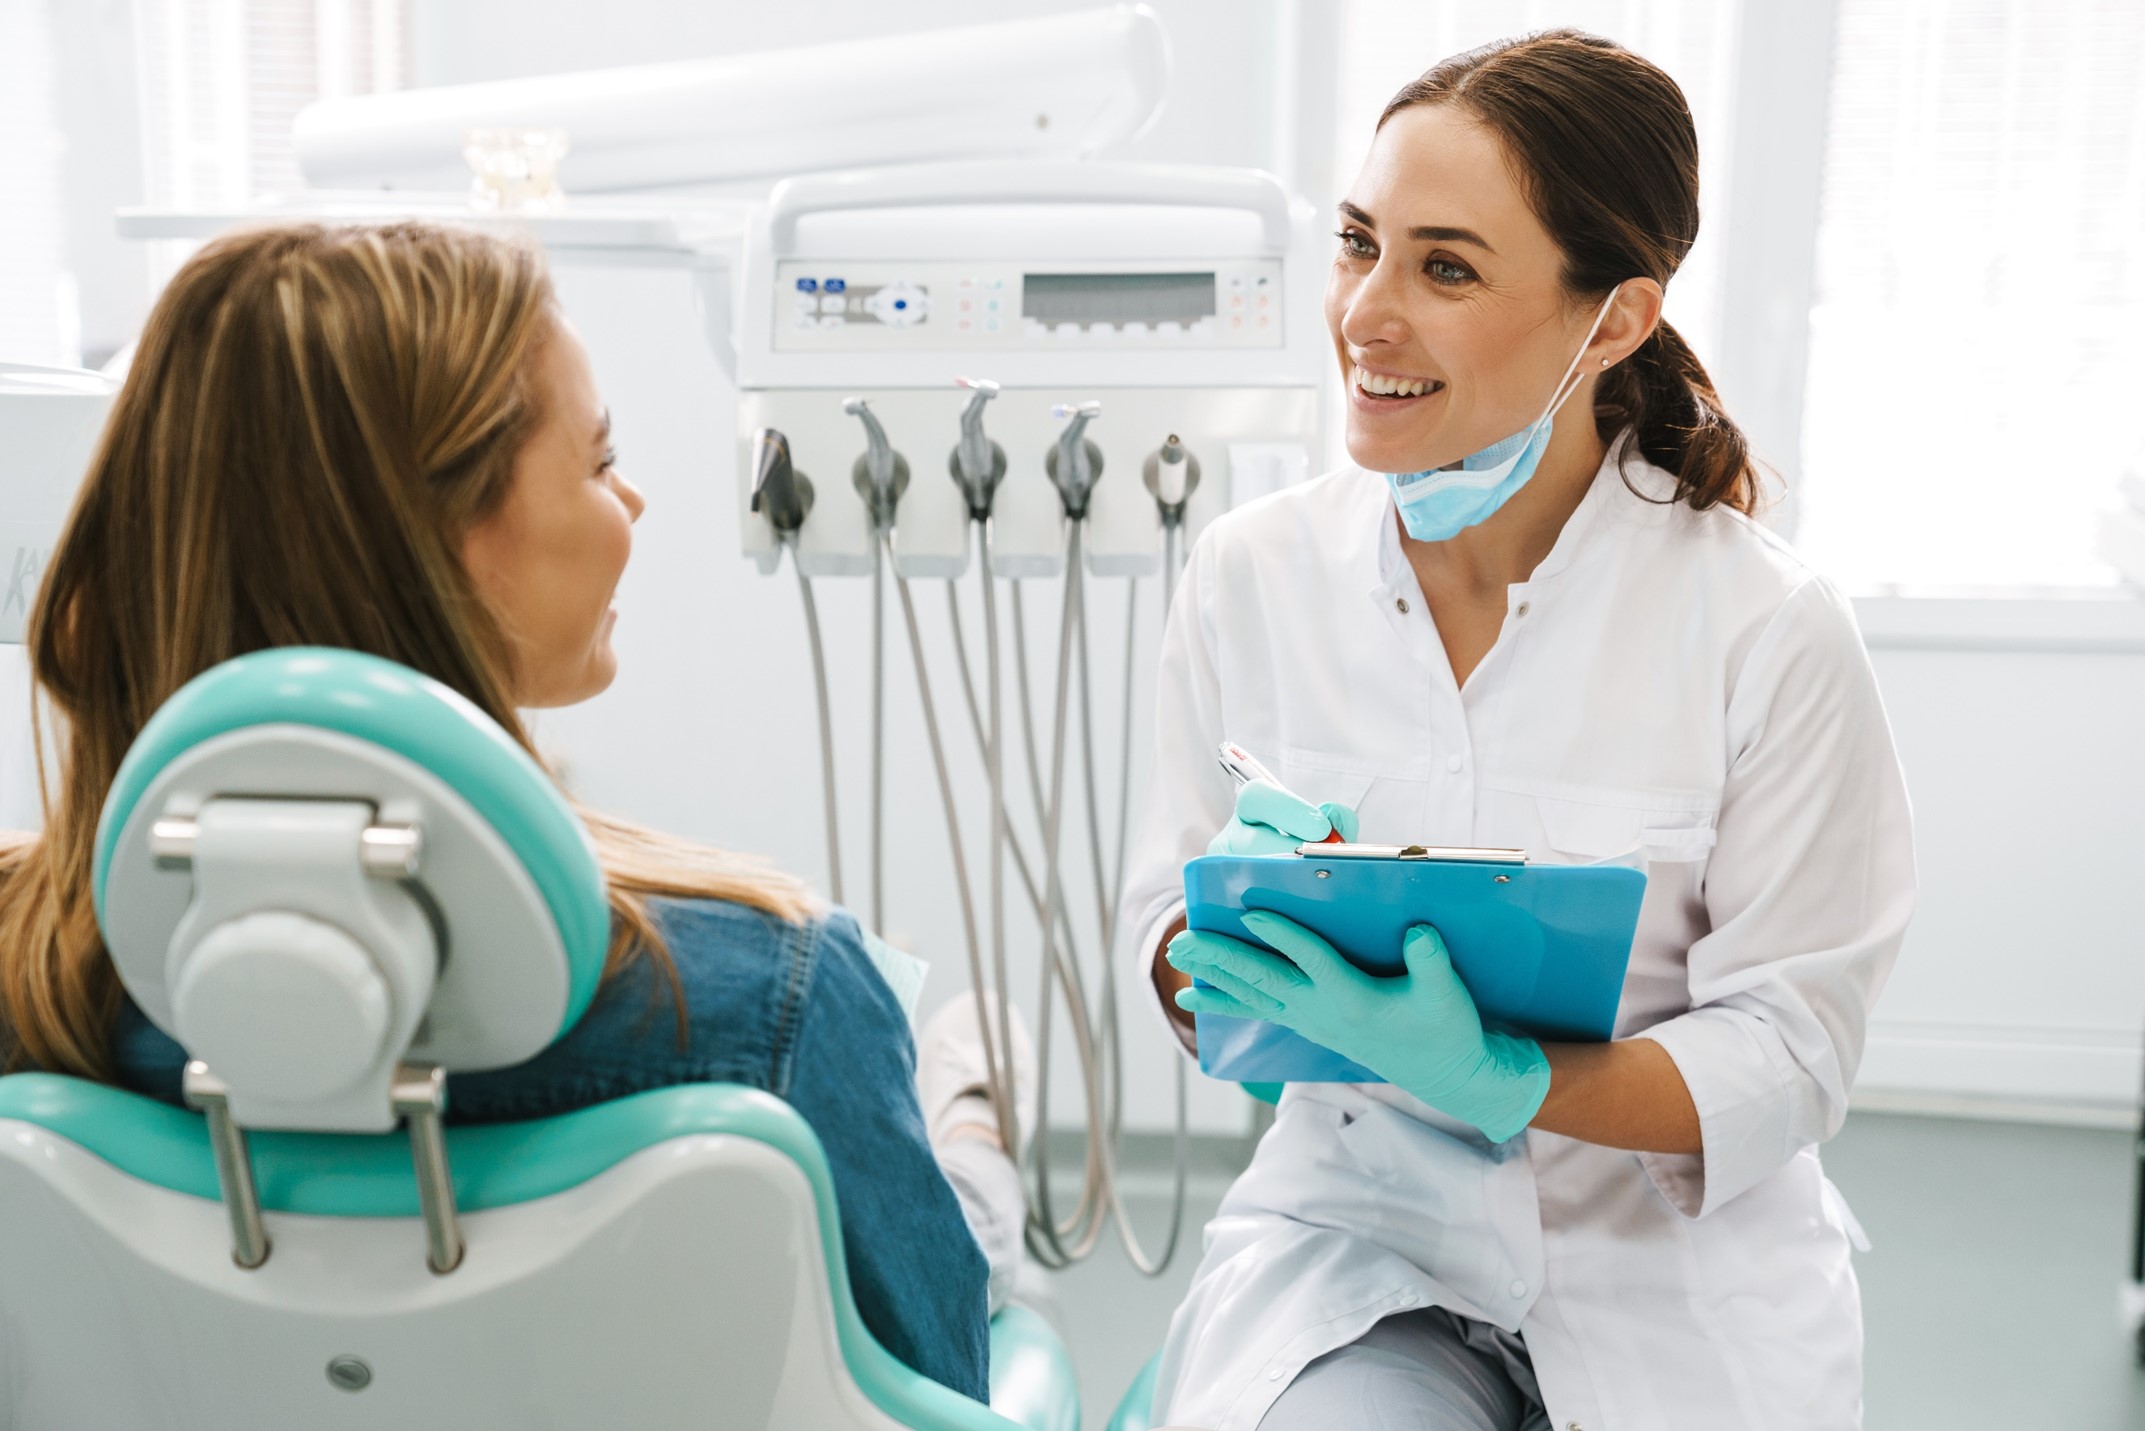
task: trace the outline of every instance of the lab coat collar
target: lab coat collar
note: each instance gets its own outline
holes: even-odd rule
[[[1663,477],[1633,449],[1630,481],[1645,494],[1644,499],[1630,490],[1622,465],[1632,444],[1632,431],[1627,427],[1609,442],[1604,458],[1585,496],[1561,530],[1550,552],[1520,587],[1551,579],[1569,566],[1608,512],[1629,502],[1660,498]],[[1368,472],[1362,490],[1375,514],[1357,528],[1373,535],[1375,545],[1369,547],[1367,569],[1374,575],[1369,594],[1383,599],[1398,582],[1411,589],[1415,583],[1401,546],[1399,521],[1388,483]]]

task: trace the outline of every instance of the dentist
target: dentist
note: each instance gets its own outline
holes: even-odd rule
[[[1614,44],[1564,29],[1451,58],[1394,97],[1341,212],[1326,312],[1346,389],[1349,468],[1226,515],[1193,551],[1168,624],[1160,676],[1155,786],[1125,897],[1136,974],[1189,1052],[1192,1009],[1266,1018],[1301,1031],[1388,1078],[1386,1084],[1289,1086],[1270,1131],[1207,1229],[1205,1257],[1171,1327],[1157,1379],[1156,1419],[1229,1431],[1340,1426],[1655,1431],[1859,1425],[1862,1340],[1850,1214],[1822,1173],[1817,1147],[1841,1127],[1866,1028],[1915,901],[1908,803],[1881,704],[1847,602],[1757,521],[1759,473],[1699,362],[1660,314],[1663,292],[1698,232],[1696,136],[1683,96],[1668,75]],[[1558,1046],[1483,1029],[1433,929],[1410,934],[1401,978],[1361,976],[1306,930],[1274,917],[1255,931],[1275,950],[1183,931],[1182,865],[1212,848],[1283,852],[1335,829],[1369,841],[1525,847],[1539,861],[1643,858],[1650,879],[1612,1043]],[[1211,753],[1227,737],[1262,755],[1304,802],[1255,783],[1239,803]]]

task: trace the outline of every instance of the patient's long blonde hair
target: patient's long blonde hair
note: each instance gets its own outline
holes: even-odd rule
[[[516,451],[538,425],[531,365],[555,318],[553,293],[539,252],[529,245],[439,225],[277,226],[211,242],[176,275],[155,307],[30,616],[27,645],[40,711],[45,829],[0,851],[0,1051],[4,1064],[110,1077],[110,1034],[123,994],[92,912],[91,874],[96,821],[121,759],[148,718],[186,681],[224,660],[261,648],[305,644],[361,650],[411,666],[465,695],[526,747],[531,743],[511,701],[507,643],[457,557],[461,535],[505,497]],[[614,926],[610,970],[641,954],[659,961],[675,995],[678,981],[644,899],[664,893],[734,900],[797,921],[817,909],[805,886],[759,861],[679,841],[583,810],[607,877]]]

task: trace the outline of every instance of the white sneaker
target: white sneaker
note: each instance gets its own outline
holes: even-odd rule
[[[982,1006],[993,1030],[997,1030],[999,1005],[995,995],[969,991],[948,1000],[922,1027],[917,1035],[919,1099],[931,1141],[940,1145],[958,1128],[975,1124],[997,1132],[997,1118],[989,1087],[989,1073],[977,1009]],[[1009,1150],[1018,1158],[1033,1134],[1037,1113],[1037,1066],[1032,1040],[1018,1009],[1008,1001],[1011,1040],[1001,1035],[993,1041],[1002,1079],[1009,1059],[1020,1149]]]

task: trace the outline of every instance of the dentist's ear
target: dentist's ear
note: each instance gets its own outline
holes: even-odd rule
[[[1638,277],[1623,281],[1606,301],[1608,310],[1602,319],[1588,350],[1591,360],[1581,360],[1580,369],[1597,373],[1625,360],[1650,337],[1660,322],[1664,295],[1661,285],[1649,278]]]

